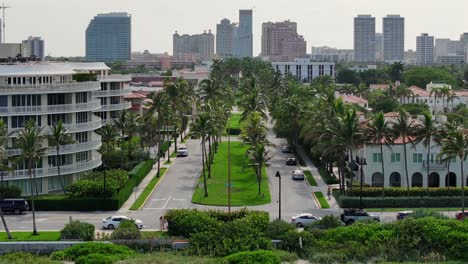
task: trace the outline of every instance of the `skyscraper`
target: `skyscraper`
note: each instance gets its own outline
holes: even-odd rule
[[[403,61],[404,57],[404,18],[399,15],[388,15],[383,18],[383,59],[388,62],[399,61]]]
[[[187,34],[181,35],[176,32],[173,36],[173,53],[176,60],[186,60],[189,58],[196,60],[207,61],[213,59],[214,55],[214,36],[209,29],[208,34],[205,30],[202,34],[189,35]]]
[[[354,18],[354,60],[358,62],[371,62],[375,61],[375,18],[370,15],[359,15]]]
[[[271,61],[293,61],[297,58],[306,58],[306,42],[303,37],[297,33],[297,23],[286,20],[288,21],[274,23],[268,22],[262,24],[262,46],[261,55],[267,57]]]
[[[383,60],[383,34],[381,33],[376,33],[375,50],[376,48],[376,60],[380,61]]]
[[[89,24],[86,31],[86,59],[89,61],[95,61],[110,62],[130,60],[131,58],[131,16],[127,13],[108,13],[106,14],[99,14],[92,19]]]
[[[219,57],[224,58],[233,56],[233,45],[234,29],[235,25],[230,22],[230,20],[225,18],[225,19],[220,20],[222,21],[218,25],[217,23],[216,40],[216,53]]]
[[[235,35],[234,56],[239,58],[248,57],[253,57],[253,10],[239,10],[239,24],[237,29],[234,35]]]
[[[426,33],[422,33],[421,35],[417,37],[417,51],[416,49],[417,56],[416,60],[418,65],[429,65],[433,63],[434,61],[434,37],[430,36]]]
[[[22,56],[27,57],[31,57],[33,56],[42,60],[44,59],[44,40],[41,39],[41,37],[33,37],[31,36],[27,39],[22,41],[23,46],[25,46],[25,50],[28,51]]]

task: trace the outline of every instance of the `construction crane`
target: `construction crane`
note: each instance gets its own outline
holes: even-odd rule
[[[6,25],[5,20],[5,11],[7,8],[11,8],[10,6],[6,6],[5,3],[1,3],[3,4],[0,7],[1,10],[2,8],[2,37],[1,42],[4,43],[5,43],[5,29]]]

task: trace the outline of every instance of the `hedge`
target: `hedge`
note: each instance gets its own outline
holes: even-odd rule
[[[153,160],[146,160],[148,161],[144,161],[137,165],[134,169],[129,172],[129,179],[125,187],[120,190],[113,198],[117,199],[118,201],[118,206],[117,210],[125,203],[133,192],[133,188],[139,185],[141,182],[151,170],[153,166],[155,161]]]
[[[237,128],[226,128],[226,133],[230,135],[240,135],[242,131],[241,129]]]
[[[448,197],[443,197],[378,197],[363,197],[363,208],[402,208],[439,207],[461,207],[461,197]],[[341,208],[356,208],[360,207],[360,197],[341,196],[339,194],[336,199]],[[465,204],[468,204],[468,197],[465,197]]]
[[[281,260],[279,256],[274,253],[274,252],[266,250],[257,250],[255,251],[245,251],[236,253],[228,256],[224,258],[224,260],[231,264],[243,263],[258,264],[280,264]]]
[[[461,196],[461,188],[450,187],[450,189],[444,188],[430,188],[414,187],[409,189],[409,195],[407,188],[397,187],[392,187],[383,189],[382,187],[363,187],[363,196],[366,197],[408,197],[406,196],[414,197],[421,197],[428,196],[432,197],[451,196]],[[361,192],[359,187],[355,188],[351,191],[347,189],[346,196],[360,196]]]
[[[338,184],[339,182],[339,180],[333,175],[328,172],[323,166],[319,166],[318,169],[318,171],[322,178],[324,180],[326,184]]]

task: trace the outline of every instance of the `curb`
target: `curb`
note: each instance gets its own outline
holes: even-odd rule
[[[311,194],[315,203],[319,209],[322,209],[321,205],[318,200],[317,197],[316,197],[314,192],[312,190]]]
[[[165,172],[161,175],[159,180],[149,194],[140,207],[136,210],[128,210],[131,211],[140,211],[142,207],[146,204],[147,200],[149,199],[156,188],[159,184],[164,178],[169,168],[167,168]]]

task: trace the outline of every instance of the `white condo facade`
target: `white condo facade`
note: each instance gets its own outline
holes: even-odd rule
[[[309,82],[318,77],[323,76],[331,76],[333,79],[335,76],[335,63],[331,62],[313,62],[309,59],[295,59],[294,62],[272,62],[272,66],[275,71],[280,71],[283,76],[288,73],[297,78],[303,82]]]
[[[56,149],[48,145],[46,139],[43,145],[46,149],[45,155],[40,159],[35,170],[38,193],[49,193],[60,189],[60,182],[57,175],[57,163],[61,163],[61,173],[63,182],[67,185],[77,179],[81,173],[94,169],[101,165],[101,155],[96,151],[101,145],[101,138],[94,131],[102,126],[102,119],[94,114],[107,110],[101,106],[102,98],[122,98],[125,90],[124,84],[129,77],[112,79],[112,75],[108,75],[109,68],[103,63],[81,63],[77,64],[69,63],[29,63],[25,64],[0,65],[0,116],[7,126],[9,134],[6,148],[7,156],[11,157],[20,155],[21,151],[16,144],[18,133],[25,125],[28,120],[34,120],[38,126],[43,127],[43,134],[49,134],[51,125],[61,120],[75,141],[73,144],[61,146],[59,159],[56,158]],[[8,164],[13,167],[14,171],[5,173],[3,179],[7,185],[14,185],[19,187],[24,195],[31,194],[28,170],[25,161],[21,161]],[[100,80],[78,82],[74,78],[78,72],[96,73]],[[121,83],[113,90],[103,90],[110,83]],[[122,110],[125,104],[120,103],[118,110]]]

